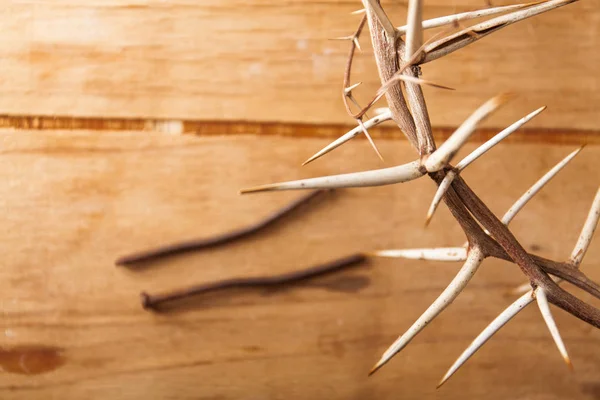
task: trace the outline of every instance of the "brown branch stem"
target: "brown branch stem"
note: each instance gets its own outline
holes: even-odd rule
[[[585,303],[560,287],[538,266],[517,240],[507,227],[498,219],[470,188],[461,177],[457,176],[452,184],[458,195],[468,209],[482,225],[486,229],[490,232],[490,236],[500,245],[530,280],[534,287],[541,286],[547,294],[550,302],[588,323],[600,329],[600,310]]]
[[[166,257],[175,255],[223,245],[256,233],[270,226],[301,206],[308,203],[316,197],[328,191],[326,190],[316,190],[293,201],[262,220],[249,226],[207,238],[196,239],[182,242],[175,243],[121,257],[116,260],[115,264],[119,266],[128,266],[139,263],[151,261]]]
[[[356,266],[365,262],[367,258],[364,254],[355,254],[302,270],[292,272],[279,275],[242,278],[234,278],[198,285],[192,286],[188,288],[175,290],[171,292],[162,294],[150,294],[142,292],[141,296],[142,300],[142,306],[146,309],[156,309],[166,303],[206,293],[236,288],[266,288],[298,283],[313,278],[333,273]]]
[[[398,55],[404,48],[404,43],[398,35],[390,41],[385,32],[384,28],[380,23],[375,13],[370,6],[366,6],[366,10],[374,53],[382,85],[389,81],[400,68],[400,62]],[[392,118],[403,132],[414,147],[419,151],[419,142],[414,121],[410,113],[399,82],[395,82],[385,93],[385,96],[392,114]],[[378,4],[380,0],[375,0]]]
[[[348,99],[353,99],[351,90],[349,93],[347,90],[351,85],[351,73],[354,56],[357,46],[356,44],[364,27],[366,23],[367,19],[366,15],[362,17],[362,18],[357,29],[353,35],[349,37],[350,39],[350,48],[344,74],[342,95],[343,99],[343,103],[345,107],[348,114],[352,117],[356,119],[361,117],[364,113],[364,111],[362,115],[358,116],[360,113],[355,115],[353,113],[349,103],[348,104]]]
[[[424,96],[420,84],[408,82],[404,82],[406,96],[415,125],[418,142],[418,148],[421,156],[431,154],[436,148],[435,142],[432,133],[431,124]],[[409,66],[402,73],[412,77],[419,78],[419,66]]]

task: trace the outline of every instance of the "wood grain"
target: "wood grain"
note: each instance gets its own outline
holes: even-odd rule
[[[326,39],[349,34],[358,22],[358,17],[348,14],[360,6],[358,1],[310,0],[278,1],[272,0],[236,1],[204,0],[168,2],[160,0],[41,0],[18,2],[0,1],[0,27],[3,33],[0,39],[0,114],[20,116],[72,116],[102,118],[163,118],[167,119],[276,121],[314,123],[350,123],[341,102],[342,73],[347,53],[347,44]],[[454,92],[425,89],[434,126],[456,126],[487,98],[504,91],[513,91],[521,95],[515,106],[490,120],[487,126],[504,126],[545,103],[550,110],[530,124],[535,127],[598,130],[599,77],[596,67],[600,61],[600,6],[599,0],[585,0],[510,27],[448,57],[423,68],[426,78],[459,89]],[[379,86],[367,37],[363,41],[365,52],[355,62],[354,79],[365,84],[356,92],[360,102],[367,102]],[[486,5],[482,0],[436,1],[427,2],[425,16],[430,17],[479,8]],[[399,26],[405,19],[405,1],[389,4],[389,13]],[[517,1],[494,1],[499,5]]]
[[[537,310],[531,307],[509,324],[446,385],[436,392],[436,383],[455,358],[490,320],[513,300],[506,292],[524,280],[516,267],[489,259],[462,296],[380,373],[368,379],[366,373],[384,349],[415,320],[452,277],[459,265],[413,261],[372,260],[367,267],[283,290],[266,292],[241,291],[200,298],[173,314],[153,314],[141,310],[138,294],[141,290],[158,291],[222,278],[287,272],[358,251],[385,248],[460,244],[464,237],[446,209],[440,209],[427,230],[422,223],[435,187],[426,180],[388,187],[340,191],[252,239],[223,248],[177,258],[136,272],[113,266],[118,255],[171,241],[209,235],[249,224],[299,195],[292,192],[239,197],[238,188],[272,181],[371,168],[381,165],[364,141],[354,142],[303,169],[298,164],[324,144],[324,140],[249,136],[220,138],[145,132],[112,132],[1,132],[0,193],[3,231],[0,300],[3,315],[0,321],[0,365],[13,367],[0,375],[1,399],[166,399],[222,399],[391,398],[594,399],[600,395],[600,332],[555,309],[555,315],[577,372],[567,372]],[[569,255],[599,182],[600,147],[588,147],[514,220],[513,231],[529,251],[561,260]],[[572,149],[565,146],[516,144],[501,146],[464,172],[466,178],[495,212],[502,213],[537,178]],[[378,141],[389,165],[412,158],[413,153],[406,142]],[[600,246],[594,243],[582,265],[593,279],[600,280]],[[13,361],[18,354],[26,354],[23,369]],[[54,366],[51,372],[39,366],[45,362]]]

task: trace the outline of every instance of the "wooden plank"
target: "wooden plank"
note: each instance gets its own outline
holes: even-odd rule
[[[0,245],[4,263],[0,271],[0,365],[10,370],[0,375],[1,399],[274,398],[298,399],[315,398],[449,398],[589,399],[599,394],[600,332],[559,311],[554,312],[577,372],[568,374],[535,307],[526,310],[486,345],[449,383],[437,392],[434,387],[449,365],[491,319],[513,300],[506,292],[524,280],[517,268],[489,259],[464,294],[397,358],[375,376],[367,378],[369,368],[392,340],[412,323],[455,274],[457,264],[372,260],[368,266],[293,288],[273,292],[241,291],[198,299],[181,312],[154,315],[140,309],[138,291],[158,291],[235,276],[249,276],[290,271],[358,251],[384,248],[459,244],[465,239],[443,206],[427,230],[422,222],[435,187],[427,179],[396,186],[344,191],[329,196],[256,237],[222,248],[176,258],[136,272],[114,267],[113,262],[118,255],[175,240],[208,235],[249,224],[299,195],[292,193],[238,196],[238,188],[285,179],[371,168],[381,165],[364,141],[353,143],[302,169],[298,164],[326,142],[322,140],[248,136],[223,138],[134,132],[6,132],[1,133],[0,202],[4,235]],[[557,260],[569,255],[599,182],[600,147],[588,147],[514,221],[513,231],[528,249]],[[564,146],[515,144],[498,147],[466,172],[466,178],[496,213],[501,213],[539,176],[572,149]],[[389,164],[413,158],[413,153],[406,142],[380,141],[379,145]],[[600,280],[600,246],[593,244],[583,264],[592,279]],[[44,372],[28,375],[14,372]]]
[[[347,54],[347,44],[326,39],[351,33],[359,18],[348,14],[361,3],[326,0],[280,2],[272,0],[223,2],[216,0],[166,2],[157,0],[40,0],[33,2],[0,1],[0,27],[3,33],[0,43],[0,114],[20,116],[72,116],[102,118],[151,118],[213,120],[240,120],[318,123],[350,123],[341,103],[342,72]],[[432,121],[435,126],[456,126],[480,103],[499,92],[513,91],[522,95],[518,101],[488,122],[488,126],[503,126],[545,103],[550,110],[530,125],[547,128],[597,129],[600,78],[595,69],[600,59],[597,29],[600,12],[598,0],[580,2],[513,26],[447,58],[423,67],[426,78],[457,88],[456,92],[426,89]],[[365,51],[355,63],[354,79],[365,83],[356,95],[364,104],[379,86],[366,37],[363,43]],[[482,0],[437,1],[427,3],[426,16],[430,17],[483,7]],[[405,4],[390,5],[390,14],[399,25],[405,18]]]

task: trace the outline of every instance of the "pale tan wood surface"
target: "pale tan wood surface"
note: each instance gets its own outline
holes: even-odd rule
[[[575,373],[567,372],[536,308],[527,309],[497,335],[442,389],[434,390],[439,378],[477,333],[514,299],[505,293],[524,279],[515,266],[489,259],[462,296],[385,368],[369,379],[366,373],[384,349],[415,320],[451,279],[459,265],[416,261],[372,260],[369,265],[281,291],[240,291],[200,298],[174,314],[154,314],[141,310],[137,294],[142,290],[155,292],[216,279],[291,271],[357,251],[393,247],[459,245],[464,239],[457,225],[443,206],[428,229],[422,223],[435,186],[426,180],[382,188],[343,191],[325,198],[257,236],[229,246],[173,259],[136,273],[113,265],[118,255],[175,240],[209,235],[249,224],[301,194],[290,193],[238,196],[238,188],[279,180],[381,166],[364,141],[358,141],[303,169],[298,164],[324,144],[324,140],[254,137],[200,138],[153,133],[26,132],[1,133],[0,183],[3,235],[0,247],[4,259],[0,271],[0,366],[29,373],[45,362],[51,364],[46,373],[30,375],[4,371],[0,376],[1,399],[265,399],[467,398],[520,399],[594,399],[600,397],[600,332],[556,309],[555,316],[575,366]],[[587,147],[514,221],[513,231],[530,251],[561,260],[569,255],[599,182],[600,147]],[[515,144],[500,147],[465,171],[467,179],[495,212],[502,213],[531,183],[572,149],[564,146]],[[388,165],[414,157],[406,142],[378,141]],[[600,246],[595,241],[582,266],[593,279],[600,280]],[[36,349],[58,348],[58,355],[41,357]],[[25,347],[29,352],[21,359],[9,351]]]
[[[49,115],[111,118],[124,117],[211,120],[244,120],[322,123],[350,123],[341,102],[342,73],[348,52],[347,43],[326,40],[352,33],[360,17],[348,14],[361,6],[359,1],[257,1],[185,0],[174,2],[158,0],[42,0],[18,2],[2,0],[0,4],[0,94],[0,115]],[[519,107],[490,120],[487,126],[503,126],[545,103],[550,111],[531,122],[530,126],[577,129],[598,129],[600,43],[598,32],[600,24],[600,1],[584,0],[547,14],[514,25],[444,59],[423,67],[426,78],[459,89],[455,92],[425,89],[434,126],[456,126],[476,107],[491,96],[504,91],[520,93]],[[364,53],[356,60],[353,80],[365,82],[356,93],[362,103],[368,101],[379,85],[366,34],[363,41]],[[484,0],[428,1],[425,8],[426,18],[485,7]],[[400,26],[405,19],[405,2],[395,2],[388,7],[391,18]],[[493,1],[494,5],[511,4],[517,1]]]

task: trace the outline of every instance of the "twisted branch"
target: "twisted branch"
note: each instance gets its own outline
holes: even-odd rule
[[[502,220],[497,218],[461,177],[460,172],[468,165],[544,109],[540,108],[501,132],[454,167],[449,163],[481,121],[508,99],[503,94],[488,101],[473,113],[442,146],[436,149],[425,101],[420,86],[418,65],[447,55],[513,23],[576,1],[572,0],[553,0],[519,5],[490,12],[472,12],[460,16],[464,19],[506,11],[513,11],[422,46],[422,29],[431,25],[456,22],[458,16],[443,17],[427,23],[421,20],[422,0],[409,0],[408,24],[400,30],[391,29],[393,25],[381,7],[379,0],[363,0],[382,88],[377,95],[385,94],[389,109],[384,116],[394,120],[418,152],[418,160],[399,166],[371,171],[271,184],[243,190],[244,193],[271,190],[376,186],[411,181],[427,175],[439,186],[428,216],[429,220],[438,203],[443,200],[467,236],[468,246],[463,249],[426,249],[376,252],[375,255],[421,258],[464,260],[465,264],[454,279],[418,320],[386,350],[371,372],[375,372],[408,344],[422,329],[457,297],[486,257],[497,257],[517,264],[530,282],[531,290],[493,321],[463,354],[442,380],[441,385],[487,340],[522,308],[536,299],[545,321],[565,361],[570,362],[547,303],[554,304],[578,318],[600,329],[600,311],[561,288],[549,274],[572,283],[600,299],[600,286],[590,280],[578,268],[589,245],[600,214],[600,190],[595,200],[569,262],[558,262],[542,258],[528,253],[508,228],[510,220],[536,192],[580,151],[575,151],[547,174],[518,201]],[[309,159],[311,161],[340,145],[358,133],[352,131]],[[406,31],[406,42],[400,36]],[[398,78],[406,75],[406,80]]]

